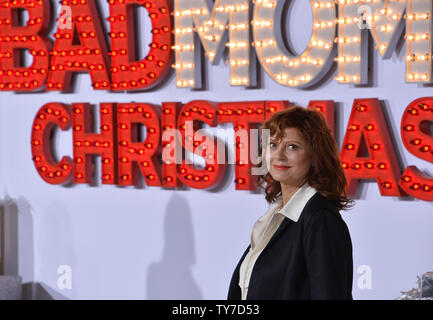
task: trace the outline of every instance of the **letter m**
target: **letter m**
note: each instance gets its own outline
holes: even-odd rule
[[[209,3],[205,0],[175,0],[175,7],[175,65],[177,78],[176,85],[180,87],[200,88],[202,84],[201,73],[201,54],[200,45],[197,38],[201,40],[206,55],[212,64],[216,64],[224,50],[224,44],[229,48],[230,80],[230,85],[254,86],[256,81],[255,66],[251,57],[252,51],[250,47],[250,11],[249,0],[216,0],[212,11],[209,10]],[[229,36],[230,43],[226,41]]]
[[[358,1],[338,0],[338,28],[339,36],[336,40],[338,44],[338,55],[337,60],[339,64],[337,80],[341,83],[360,84],[366,84],[368,77],[368,32],[370,32],[382,58],[386,59],[390,57],[404,29],[404,18],[406,18],[406,81],[422,83],[431,82],[432,60],[432,44],[431,40],[432,20],[432,0],[376,0]]]

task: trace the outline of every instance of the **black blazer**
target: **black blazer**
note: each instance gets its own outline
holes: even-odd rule
[[[299,220],[295,222],[285,217],[279,227],[257,259],[252,271],[246,300],[263,299],[352,299],[353,264],[351,239],[348,229],[339,212],[334,202],[317,192],[308,201],[302,211]],[[228,300],[241,300],[241,290],[239,286],[239,272],[240,266],[250,247],[249,245],[238,264],[231,279],[228,295]]]

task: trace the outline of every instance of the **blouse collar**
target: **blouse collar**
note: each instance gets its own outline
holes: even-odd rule
[[[278,210],[274,213],[279,213],[292,220],[296,223],[298,221],[303,209],[308,201],[317,191],[317,190],[312,187],[306,182],[303,186],[299,188],[283,208],[281,208],[283,200],[281,194],[277,199],[272,205],[274,210]]]

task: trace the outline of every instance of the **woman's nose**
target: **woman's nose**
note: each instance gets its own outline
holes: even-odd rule
[[[276,156],[277,160],[282,160],[286,159],[285,149],[281,146],[279,146],[275,152],[276,152]]]

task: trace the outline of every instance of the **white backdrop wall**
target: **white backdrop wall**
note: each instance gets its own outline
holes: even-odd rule
[[[233,270],[247,246],[253,224],[268,208],[263,194],[234,190],[234,167],[229,167],[226,178],[217,190],[169,190],[152,187],[135,188],[100,185],[75,185],[67,187],[47,184],[40,178],[33,165],[30,144],[32,123],[38,109],[47,102],[89,102],[96,105],[102,102],[146,102],[159,104],[163,101],[179,101],[184,103],[198,99],[217,101],[287,100],[305,107],[310,100],[330,99],[336,102],[336,139],[341,146],[354,98],[375,98],[383,100],[388,126],[403,168],[409,165],[416,165],[427,174],[433,175],[431,164],[412,156],[404,149],[399,131],[402,114],[407,105],[416,98],[432,95],[431,87],[405,83],[404,44],[401,40],[401,44],[389,60],[384,60],[374,51],[371,73],[374,83],[369,87],[359,87],[337,84],[335,67],[319,88],[306,90],[284,87],[276,83],[261,70],[261,87],[255,90],[229,86],[229,67],[222,62],[215,67],[206,62],[207,90],[176,89],[174,72],[158,90],[138,93],[110,93],[91,90],[89,75],[78,75],[74,93],[62,94],[56,92],[23,94],[0,92],[0,178],[6,212],[18,215],[18,271],[24,282],[40,283],[54,298],[89,299],[225,299]],[[433,256],[431,252],[433,216],[432,203],[411,198],[381,197],[375,180],[359,183],[354,210],[341,212],[351,232],[354,256],[354,271],[353,294],[355,299],[392,299],[399,296],[401,290],[408,290],[416,286],[416,276],[433,269]],[[307,45],[311,31],[312,16],[308,1],[295,1],[286,22],[294,48],[300,53]],[[72,155],[72,135],[70,131],[56,133],[56,150],[59,155]],[[58,272],[60,266],[69,266],[72,277],[72,288],[62,288],[58,281],[64,271]],[[365,286],[365,267],[371,269],[371,286]],[[139,22],[145,36],[150,28],[145,18]],[[108,16],[107,3],[101,5],[104,18]],[[217,126],[232,132],[231,125]]]

